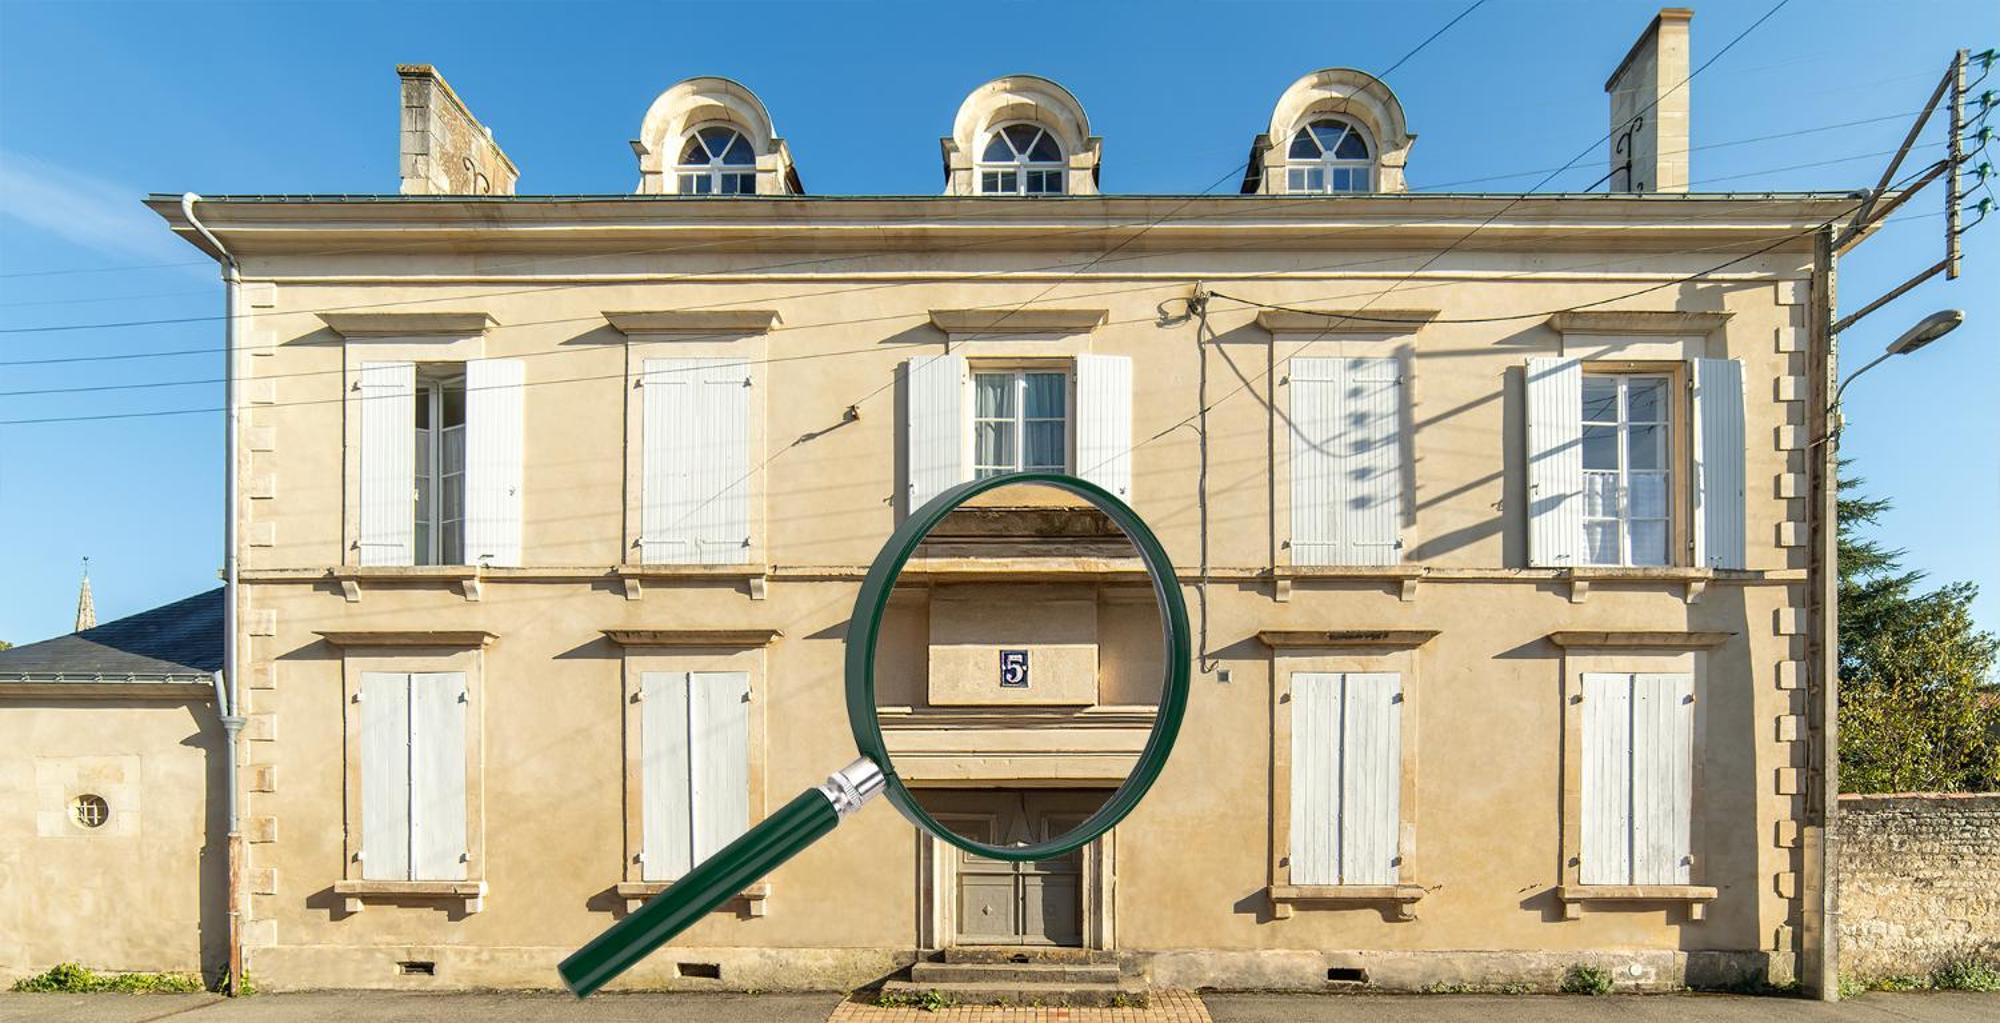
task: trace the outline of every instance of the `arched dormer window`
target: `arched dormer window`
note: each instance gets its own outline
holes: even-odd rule
[[[1035,124],[1022,122],[1006,125],[991,132],[978,160],[979,192],[986,195],[1037,195],[1065,193],[1065,158],[1061,145],[1049,131]]]
[[[742,133],[730,125],[711,125],[700,128],[687,137],[676,166],[677,193],[685,195],[725,195],[754,194],[756,190],[756,157],[752,146]]]
[[[1359,126],[1341,118],[1318,118],[1298,128],[1290,140],[1287,152],[1286,192],[1297,194],[1359,193],[1372,192],[1374,185],[1374,164],[1372,148]]]

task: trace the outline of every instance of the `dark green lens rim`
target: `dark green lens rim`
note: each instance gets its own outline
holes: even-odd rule
[[[845,679],[849,719],[858,751],[876,763],[885,775],[887,796],[905,817],[944,842],[977,855],[1013,862],[1047,859],[1074,851],[1110,830],[1137,806],[1164,768],[1179,733],[1189,694],[1192,652],[1186,604],[1169,556],[1152,531],[1126,503],[1094,483],[1062,473],[1028,472],[997,476],[957,484],[916,510],[895,531],[869,569],[856,600],[846,639]],[[887,604],[898,577],[924,538],[952,511],[978,495],[1006,485],[1046,484],[1083,498],[1112,519],[1141,552],[1161,612],[1166,671],[1156,722],[1134,770],[1099,810],[1059,839],[1030,846],[999,847],[964,839],[941,824],[916,802],[894,768],[877,715],[875,655]]]

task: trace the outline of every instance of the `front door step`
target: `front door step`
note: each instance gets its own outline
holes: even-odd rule
[[[1116,954],[1109,950],[1039,946],[970,946],[960,945],[942,949],[942,962],[950,964],[1016,964],[1055,963],[1081,965],[1094,964],[1117,964]]]
[[[1148,992],[1145,983],[1136,978],[1121,977],[1114,983],[957,982],[953,983],[921,983],[903,980],[885,981],[882,988],[883,1001],[898,1000],[912,1005],[934,992],[950,1004],[977,1005],[1095,1007],[1144,1007],[1148,1005]]]
[[[917,1002],[928,996],[958,1004],[1096,1007],[1149,1005],[1145,978],[1125,972],[1110,951],[1069,948],[961,947],[946,948],[937,959],[913,963],[905,979],[886,981],[881,991],[886,1001]]]

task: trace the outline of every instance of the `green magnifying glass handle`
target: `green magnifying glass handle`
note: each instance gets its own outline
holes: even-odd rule
[[[834,829],[842,818],[882,789],[881,772],[865,758],[833,775],[826,786],[808,789],[562,961],[557,968],[565,985],[578,997],[586,997]]]

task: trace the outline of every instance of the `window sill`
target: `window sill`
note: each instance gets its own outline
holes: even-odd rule
[[[766,913],[766,904],[770,894],[770,883],[758,883],[749,886],[723,906],[733,908],[742,915],[748,917],[763,917]],[[628,915],[635,911],[648,899],[666,890],[673,882],[620,882],[615,887],[616,894],[624,900],[624,912]]]
[[[1276,919],[1288,919],[1298,905],[1328,905],[1333,906],[1388,904],[1393,906],[1395,920],[1403,921],[1416,920],[1415,905],[1427,893],[1423,887],[1408,882],[1382,885],[1271,885],[1265,889]]]
[[[1557,900],[1563,904],[1564,919],[1580,919],[1582,907],[1590,903],[1628,904],[1649,903],[1682,903],[1686,905],[1689,921],[1700,921],[1705,919],[1707,904],[1718,896],[1718,890],[1711,886],[1689,885],[1563,885],[1556,888]]]
[[[416,900],[461,901],[466,914],[482,911],[486,885],[484,881],[395,881],[348,879],[335,882],[333,890],[343,901],[343,911],[350,914],[361,912],[368,901],[393,901]]]

